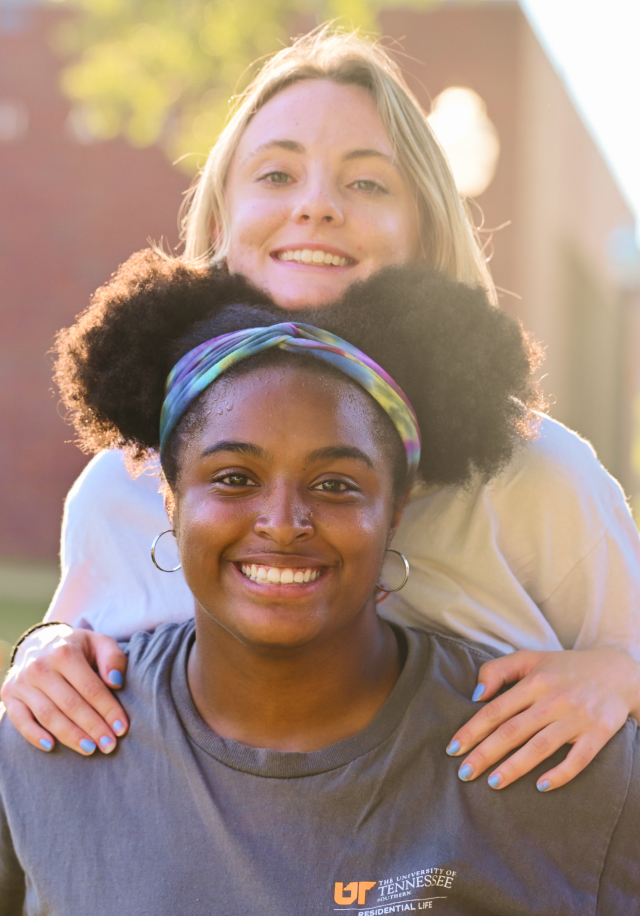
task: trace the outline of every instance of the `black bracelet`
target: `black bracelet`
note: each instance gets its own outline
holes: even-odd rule
[[[68,625],[61,621],[48,621],[44,622],[40,622],[27,629],[20,637],[12,649],[9,661],[9,667],[13,666],[14,661],[19,648],[22,644],[31,634],[39,629],[51,626]]]

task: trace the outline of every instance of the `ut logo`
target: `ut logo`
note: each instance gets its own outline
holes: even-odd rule
[[[373,882],[351,882],[345,886],[342,882],[335,882],[334,899],[337,904],[344,905],[351,904],[357,901],[358,905],[364,905],[366,901],[366,892],[376,886],[377,882]]]

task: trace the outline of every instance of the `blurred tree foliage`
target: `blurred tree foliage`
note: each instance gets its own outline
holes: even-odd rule
[[[143,147],[158,144],[185,172],[195,173],[216,138],[228,114],[230,97],[244,88],[255,71],[252,64],[288,43],[292,29],[334,19],[348,27],[356,26],[367,33],[375,33],[379,8],[395,5],[425,7],[438,0],[223,0],[56,0],[76,14],[64,19],[54,37],[56,48],[68,61],[63,73],[63,89],[73,105],[72,118],[77,132],[89,139],[107,140],[121,135],[134,146]]]

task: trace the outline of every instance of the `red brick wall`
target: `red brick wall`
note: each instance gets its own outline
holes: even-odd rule
[[[50,358],[46,355],[56,330],[71,323],[75,315],[86,306],[90,294],[131,252],[145,246],[149,237],[177,242],[177,211],[188,180],[169,165],[158,150],[135,150],[120,141],[81,146],[67,128],[68,106],[58,89],[60,62],[50,49],[49,38],[59,12],[31,6],[10,29],[0,21],[0,104],[9,101],[27,107],[29,128],[22,138],[0,143],[0,513],[0,556],[54,557],[58,549],[59,527],[64,495],[86,460],[70,442],[72,434],[59,415],[57,401],[52,391]]]
[[[472,217],[478,225],[483,214],[485,228],[493,229],[514,219],[516,198],[517,126],[515,115],[518,106],[519,48],[518,36],[525,19],[516,4],[493,3],[486,1],[480,4],[444,4],[429,11],[392,10],[381,16],[382,33],[397,40],[402,50],[396,57],[407,77],[409,85],[428,113],[433,99],[448,86],[461,86],[473,89],[486,102],[488,115],[498,129],[501,151],[496,174],[488,189],[477,199],[481,211],[472,206]],[[497,286],[522,294],[514,268],[517,234],[511,225],[496,233],[488,250],[493,252],[491,268]],[[501,306],[518,313],[518,301],[512,297],[502,296]]]
[[[621,367],[639,361],[638,338],[624,334],[625,318],[618,278],[609,254],[610,235],[634,220],[599,151],[517,2],[486,0],[479,3],[441,3],[422,11],[393,10],[382,15],[383,32],[399,41],[405,53],[397,56],[421,102],[429,110],[430,100],[451,84],[470,87],[482,97],[500,138],[501,152],[494,180],[478,199],[488,229],[510,223],[494,234],[491,267],[496,284],[521,298],[502,294],[501,306],[519,317],[547,346],[544,384],[553,415],[591,440],[608,469],[621,478],[630,493],[639,487],[637,479],[628,472],[634,397],[621,383]]]

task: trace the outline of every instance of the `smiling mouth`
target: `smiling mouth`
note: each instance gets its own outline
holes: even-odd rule
[[[314,250],[306,248],[279,251],[274,253],[274,258],[281,261],[294,261],[300,263],[316,266],[329,267],[341,267],[353,265],[357,263],[354,259],[329,252],[321,250]]]
[[[267,585],[274,584],[301,584],[316,581],[323,573],[323,568],[283,568],[252,564],[241,564],[239,567],[242,575],[254,582]]]

